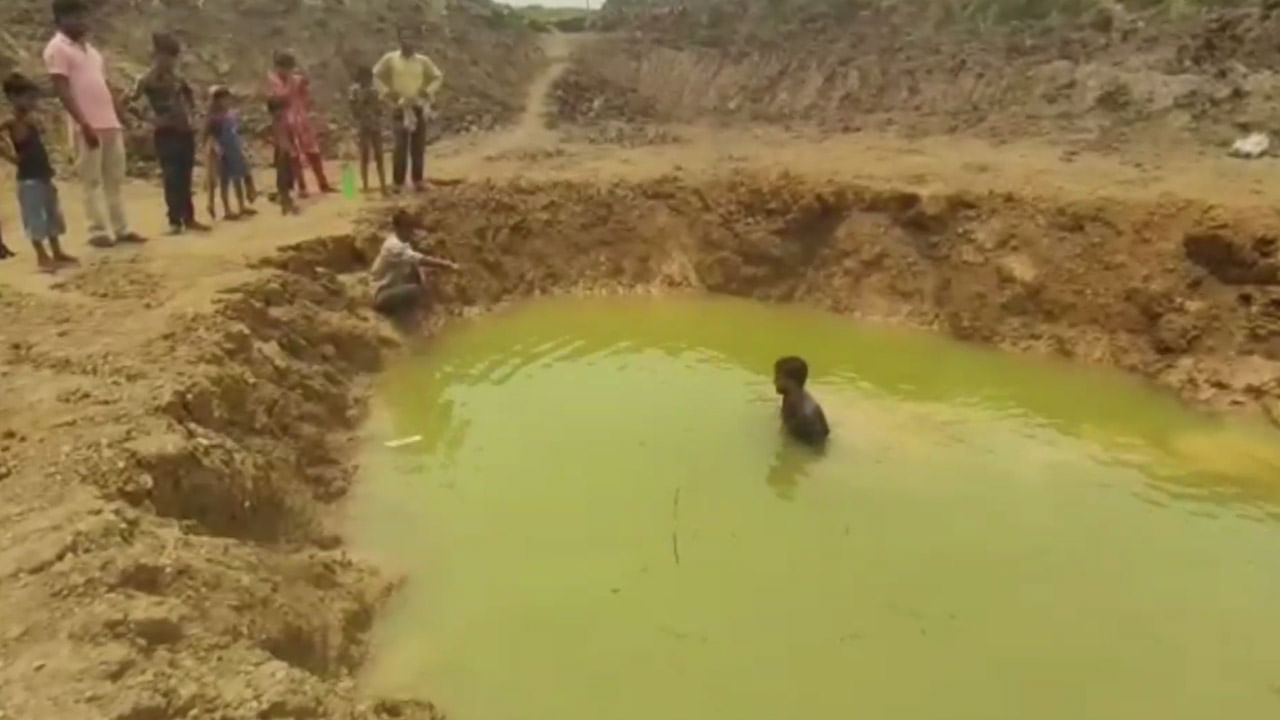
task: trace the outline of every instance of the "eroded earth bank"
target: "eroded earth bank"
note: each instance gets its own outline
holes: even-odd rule
[[[0,283],[0,313],[5,323],[0,374],[0,718],[99,718],[437,717],[440,711],[419,701],[363,696],[356,683],[378,607],[395,591],[396,580],[346,553],[336,506],[354,478],[352,434],[364,414],[365,383],[404,342],[369,313],[366,267],[387,228],[388,206],[371,206],[354,226],[336,214],[295,226],[275,220],[248,251],[243,243],[212,260],[171,251],[99,258],[50,285]],[[469,312],[540,294],[697,290],[817,306],[858,318],[929,328],[972,342],[1118,368],[1142,376],[1201,407],[1280,418],[1280,217],[1266,201],[1235,203],[1172,194],[1050,195],[1035,187],[922,189],[909,183],[846,179],[725,165],[689,172],[673,163],[640,173],[625,159],[617,178],[602,177],[599,145],[535,151],[490,173],[484,151],[462,149],[445,168],[458,178],[405,205],[420,217],[432,251],[462,263],[463,272],[439,278],[439,316]],[[577,153],[593,164],[592,174],[572,178]]]

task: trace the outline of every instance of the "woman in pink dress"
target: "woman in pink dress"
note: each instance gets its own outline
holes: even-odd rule
[[[302,155],[296,159],[295,172],[299,194],[305,197],[307,193],[302,166],[303,158],[311,166],[321,192],[335,192],[325,176],[317,135],[309,117],[310,105],[309,81],[305,74],[297,70],[295,57],[289,52],[277,52],[275,56],[274,69],[268,76],[268,97],[281,99],[285,104],[285,121]]]

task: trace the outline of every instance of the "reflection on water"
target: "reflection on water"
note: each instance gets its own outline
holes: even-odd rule
[[[825,447],[811,447],[794,441],[784,435],[779,440],[773,463],[770,468],[767,478],[767,485],[772,489],[779,499],[788,500],[794,499],[796,490],[808,474],[810,467],[825,456]]]
[[[454,328],[423,357],[388,374],[370,436],[354,517],[359,542],[409,579],[380,625],[367,683],[373,691],[425,696],[441,703],[455,720],[689,717],[1083,718],[1273,718],[1280,712],[1280,523],[1280,444],[1273,430],[1201,417],[1122,378],[1002,356],[926,337],[868,330],[820,313],[706,299],[550,301]],[[806,356],[834,435],[823,452],[792,443],[781,432],[769,373],[777,355]],[[382,442],[415,434],[424,441],[390,450]]]

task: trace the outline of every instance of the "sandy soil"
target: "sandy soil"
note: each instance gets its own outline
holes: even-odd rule
[[[371,622],[395,582],[345,552],[332,509],[352,479],[350,432],[361,419],[363,382],[401,342],[367,312],[363,269],[384,228],[382,207],[330,198],[310,204],[301,219],[265,214],[251,223],[222,225],[209,237],[162,238],[159,193],[139,184],[128,195],[132,217],[157,239],[143,248],[91,251],[71,239],[85,266],[53,278],[37,275],[5,202],[4,228],[21,257],[0,264],[0,385],[0,718],[96,718],[435,717],[438,711],[421,703],[362,697],[355,681]],[[821,137],[775,128],[664,127],[661,143],[628,148],[561,140],[543,127],[544,95],[565,66],[569,40],[552,36],[524,118],[509,131],[455,141],[433,148],[436,177],[457,181],[405,202],[430,227],[432,250],[464,262],[465,272],[441,281],[442,308],[453,313],[540,293],[694,287],[768,299],[805,301],[847,313],[939,329],[967,339],[1120,367],[1143,374],[1198,403],[1280,414],[1279,170],[1269,160],[1253,164],[1173,153],[1141,160],[1068,152],[1048,143],[990,144],[950,136],[908,140],[868,133]],[[81,228],[73,183],[65,185],[71,227]]]

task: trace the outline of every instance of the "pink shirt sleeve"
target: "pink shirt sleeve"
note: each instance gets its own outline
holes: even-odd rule
[[[43,55],[43,59],[47,70],[51,75],[71,76],[73,59],[64,44],[55,39],[46,46]]]

